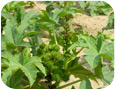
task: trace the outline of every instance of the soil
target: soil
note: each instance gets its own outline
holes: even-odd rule
[[[72,25],[73,26],[75,30],[83,30],[83,29],[87,31],[89,33],[87,34],[97,35],[98,30],[99,31],[102,32],[102,29],[104,26],[105,28],[108,22],[108,16],[104,15],[101,15],[92,17],[84,14],[78,13],[75,18],[71,19]],[[46,9],[46,5],[44,4],[42,3],[44,2],[39,1],[39,2],[37,1],[35,2],[36,6],[32,7],[25,7],[27,12],[28,11],[31,9],[31,10],[35,10],[37,12],[41,11],[39,10],[44,10]],[[103,87],[103,82],[102,84],[101,80],[98,79],[98,82],[100,83],[96,83],[95,81],[90,80],[93,88],[96,89],[102,87]],[[63,85],[70,82],[77,80],[79,79],[77,78],[76,78],[72,75],[71,75],[70,80],[68,82],[64,82],[60,85]],[[114,34],[114,30],[106,30],[102,33],[106,34],[109,33],[111,34]],[[77,84],[72,85],[75,86],[76,89],[79,89],[80,83],[75,83]],[[49,39],[42,38],[43,41],[48,44],[49,43]],[[83,53],[84,49],[78,56],[80,56],[84,55],[84,51]],[[83,62],[85,59],[82,57],[81,56],[80,62]],[[66,89],[70,89],[72,86],[67,86],[69,87],[63,88]],[[47,35],[48,35],[48,32],[44,31],[44,34]],[[83,65],[87,68],[89,68],[89,65]],[[44,35],[38,35],[41,37]]]

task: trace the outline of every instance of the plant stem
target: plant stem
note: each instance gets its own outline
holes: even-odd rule
[[[76,51],[76,55],[80,53],[84,48],[82,47],[77,53]]]
[[[22,88],[24,89],[30,87],[30,85],[27,85]]]
[[[103,57],[101,57],[101,64],[103,67]]]
[[[27,80],[23,79],[23,81],[25,84],[29,84],[29,82]]]
[[[37,53],[36,52],[36,48],[38,45],[39,44],[38,40],[37,35],[34,35],[32,38],[32,53],[34,57]]]
[[[33,41],[32,49],[32,53],[34,57],[36,55],[36,51],[35,44],[34,37],[32,37],[32,43]]]
[[[77,80],[67,84],[61,86],[56,89],[61,89],[71,85],[81,81],[84,79],[79,79],[81,80]]]
[[[52,24],[53,34],[55,42],[55,44],[59,44],[57,42],[56,34],[54,28],[54,24]]]

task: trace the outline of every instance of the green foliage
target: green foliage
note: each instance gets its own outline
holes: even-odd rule
[[[52,45],[48,44],[50,45],[46,45],[44,43],[40,44],[40,45],[37,49],[38,54],[37,55],[41,57],[43,63],[46,68],[47,72],[47,74],[50,74],[52,79],[56,81],[60,81],[58,80],[63,79],[65,81],[67,81],[69,78],[70,77],[66,75],[68,74],[64,74],[63,76],[64,71],[63,73],[64,69],[64,65],[65,61],[66,61],[64,56],[59,51],[59,46],[57,45]],[[43,54],[46,53],[45,55]]]
[[[65,17],[65,19],[62,20],[66,20],[65,22],[68,21],[69,19],[75,16],[76,13],[85,13],[85,12],[74,7],[73,5],[76,5],[76,2],[75,1],[47,1],[45,3],[48,6],[46,7],[46,11],[49,12],[49,13],[55,9],[57,13],[59,13],[58,16],[61,18],[61,17]],[[57,5],[60,9],[56,9],[54,8],[54,5]],[[59,12],[60,12],[60,13]]]
[[[80,35],[80,37],[81,39],[79,40],[85,40],[82,42],[79,41],[75,43],[70,47],[69,48],[69,49],[73,49],[75,47],[84,47],[84,49],[86,44],[86,47],[89,49],[85,51],[86,56],[85,58],[88,63],[91,67],[91,68],[95,68],[98,64],[101,64],[102,66],[103,62],[103,57],[104,57],[112,61],[114,61],[114,42],[108,43],[110,42],[104,41],[103,42],[104,38],[104,34],[103,36],[102,33],[99,32],[97,36],[95,37],[91,35],[90,36],[86,34],[84,35]]]
[[[103,14],[107,15],[111,9],[112,7],[107,3],[103,1],[79,1],[79,3],[80,7],[86,10],[88,10],[88,11],[91,16],[103,15]]]
[[[37,73],[40,71],[37,69],[41,69],[39,70],[46,75],[45,69],[46,68],[42,65],[41,60],[40,58],[36,56],[34,57],[30,57],[30,54],[29,49],[25,49],[23,53],[18,53],[20,54],[13,55],[9,52],[2,52],[2,68],[4,68],[6,69],[2,71],[2,79],[4,83],[10,87],[12,86],[9,85],[11,85],[15,82],[10,82],[12,75],[16,74],[15,75],[18,73],[19,70],[23,71],[19,73],[19,77],[17,77],[22,79],[20,80],[23,80],[22,74],[23,76],[25,75],[28,79],[30,84],[30,88],[32,86],[36,79],[37,75]],[[20,83],[21,81],[18,81],[17,79],[16,83]],[[15,88],[17,87],[12,87],[14,88]],[[24,74],[21,73],[23,72]],[[16,71],[17,73],[15,73]]]
[[[112,83],[114,76],[114,71],[111,71],[108,65],[106,67],[105,65],[102,69],[102,78],[104,85],[110,85]]]
[[[34,5],[34,3],[30,1],[26,2],[21,1],[17,2],[13,1],[5,5],[2,10],[1,15],[1,21],[2,19],[1,26],[2,24],[1,31],[1,74],[3,82],[8,86],[12,88],[19,89],[34,89],[47,89],[45,88],[54,89],[61,89],[79,82],[81,82],[80,87],[82,89],[92,89],[91,82],[88,80],[93,80],[97,83],[99,83],[97,80],[98,78],[102,80],[104,84],[104,86],[108,85],[112,82],[114,73],[114,36],[110,34],[104,34],[99,31],[97,36],[88,35],[87,31],[77,32],[74,30],[70,20],[71,18],[75,17],[76,13],[81,13],[86,14],[85,12],[77,8],[78,2],[72,1],[46,1],[45,4],[47,5],[46,10],[42,10],[38,12],[31,10],[27,12],[24,10],[25,5]],[[90,9],[90,15],[106,14],[108,13],[111,8],[109,5],[104,2],[100,1],[96,2],[82,1],[84,2],[79,2],[81,7]],[[80,56],[77,55],[86,47],[85,55],[81,56],[85,57],[86,61],[80,62]],[[69,80],[71,75],[79,79],[61,86],[60,84]],[[49,31],[49,35],[40,37],[37,36],[43,32],[43,30]],[[111,63],[109,66],[104,64],[104,58],[107,58]],[[49,39],[49,43],[47,44],[44,43],[41,38],[45,38]],[[112,23],[113,15],[112,12],[108,21]],[[84,64],[90,65],[90,68],[86,68]],[[71,89],[76,89],[73,85]],[[60,7],[56,9],[54,6]],[[106,41],[110,39],[110,42]],[[81,47],[78,49],[77,51],[77,47]]]
[[[12,19],[15,17],[10,17],[12,16],[8,14],[14,11],[16,11],[14,16],[18,16],[16,17],[17,19],[18,24],[19,23],[21,18],[21,14],[24,14],[25,13],[24,10],[20,10],[19,6],[20,7],[26,5],[33,5],[35,4],[33,2],[29,1],[30,2],[19,1],[17,2],[13,1],[8,3],[2,8],[2,13],[5,12],[7,12],[3,14],[1,18],[2,22],[1,20],[1,27],[2,25],[1,29],[3,32],[3,28],[6,24],[6,20],[8,19]],[[17,23],[13,21],[13,24]],[[32,2],[33,4],[31,4]],[[4,14],[5,14],[5,15],[4,16]]]
[[[110,14],[108,19],[108,23],[106,27],[102,28],[102,30],[114,29],[114,12],[113,12],[111,13]]]
[[[30,26],[30,22],[29,21],[36,15],[38,14],[33,11],[30,11],[26,13],[24,9],[25,8],[21,8],[17,7],[15,10],[15,13],[13,14],[8,13],[10,12],[6,12],[2,11],[2,17],[3,17],[7,20],[9,20],[3,28],[3,29],[5,33],[5,36],[3,33],[2,38],[2,42],[6,43],[5,44],[6,49],[5,47],[4,50],[14,49],[18,49],[20,48],[21,50],[22,46],[27,47],[32,47],[29,45],[31,44],[23,40],[24,38],[32,36],[39,33],[37,32],[39,31],[30,31],[26,32],[25,30]]]
[[[73,67],[70,69],[70,73],[76,77],[74,78],[81,78],[82,79],[87,77],[97,82],[93,73],[85,68],[81,66],[76,65],[78,66],[77,67]]]
[[[29,6],[34,5],[34,2],[29,1],[27,2],[21,1],[15,2],[17,1],[12,1],[8,3],[3,7],[2,11],[7,12],[11,12],[17,8],[18,7],[24,6],[27,5],[31,5]]]
[[[87,77],[85,80],[84,78],[83,82],[82,80],[80,84],[80,89],[92,89],[91,83]]]

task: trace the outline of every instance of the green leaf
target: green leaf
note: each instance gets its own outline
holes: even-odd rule
[[[11,49],[15,49],[17,47],[12,43],[4,43],[6,44],[6,48],[7,50]]]
[[[22,34],[23,34],[29,25],[29,23],[27,22],[23,22],[25,23],[21,23],[20,27],[19,25],[17,29],[16,27],[17,30],[17,33],[21,35]]]
[[[87,77],[97,82],[97,81],[94,74],[92,72],[81,66],[76,65],[78,66],[76,67],[77,66],[73,66],[76,68],[70,69],[69,68],[70,74],[71,74],[75,76],[75,78],[79,78],[82,79]]]
[[[99,54],[95,52],[91,49],[89,49],[85,51],[86,57],[85,58],[88,63],[92,69],[96,67],[101,60],[101,58]]]
[[[102,73],[102,67],[103,66],[99,65],[94,69],[95,73],[95,76],[100,79],[101,79]]]
[[[28,21],[33,17],[38,14],[34,11],[32,10],[31,10],[25,14],[21,21],[21,25],[16,29],[18,30],[20,34],[24,32],[24,31],[29,25]]]
[[[112,61],[114,60],[114,42],[110,43],[109,43],[106,41],[104,41],[103,37],[100,33],[100,36],[99,33],[96,37],[96,38],[92,36],[81,35],[81,37],[87,44],[89,49],[85,51],[86,57],[85,58],[88,63],[91,67],[92,68],[98,67],[96,66],[100,63],[101,65],[103,61],[102,58],[104,57]]]
[[[114,18],[114,12],[112,12],[109,17],[108,22],[111,22]]]
[[[102,45],[99,53],[100,53],[100,55],[112,61],[114,60],[114,42],[111,43],[105,42],[104,41]]]
[[[3,71],[2,72],[2,80],[4,83],[5,84],[8,86],[10,86],[10,79],[12,75],[12,72],[18,70],[20,68],[16,65],[12,65],[14,66],[11,66]]]
[[[102,60],[103,56],[104,57],[112,61],[113,63],[114,57],[114,42],[110,43],[109,43],[105,41],[104,40],[104,35],[102,34],[97,33],[99,34],[96,36],[96,38],[92,36],[89,36],[85,34],[86,35],[81,34],[80,37],[82,39],[80,39],[75,43],[71,45],[68,49],[70,50],[76,47],[82,47],[89,48],[89,49],[85,51],[86,56],[85,58],[88,63],[91,67],[92,68],[98,67],[96,66],[99,64],[101,64]]]
[[[69,9],[72,10],[76,13],[80,13],[87,14],[85,12],[76,8],[72,7]]]
[[[35,67],[38,67],[42,73],[46,76],[45,66],[44,68],[43,64],[39,63],[33,63],[37,66]]]
[[[114,41],[114,35],[110,34],[104,34],[104,39],[109,39],[113,41]]]
[[[108,23],[106,27],[102,28],[102,30],[105,30],[114,29],[114,12],[113,12],[109,15],[108,22]]]
[[[48,12],[44,10],[40,10],[42,11],[40,12],[38,21],[41,22],[46,22],[53,23],[55,22],[51,19],[50,18]]]
[[[34,11],[32,10],[30,10],[30,11],[26,13],[22,21],[20,22],[22,23],[26,22],[36,15],[38,14]]]
[[[88,78],[85,78],[85,79],[81,81],[80,85],[80,89],[93,89],[91,85],[91,83]]]
[[[102,69],[102,80],[105,86],[106,85],[110,85],[113,80],[114,76],[114,71],[111,71],[108,65],[106,67],[105,65]]]
[[[53,21],[54,19],[57,24],[59,20],[58,14],[63,11],[62,10],[62,9],[55,8],[57,9],[54,10],[53,17]]]
[[[83,40],[78,40],[78,41],[71,45],[68,49],[69,50],[70,50],[76,47],[82,47],[87,48],[88,47],[87,43]]]
[[[63,11],[57,15],[60,17],[63,17],[67,15],[68,13]]]
[[[6,42],[7,43],[14,43],[14,38],[12,37],[14,37],[12,29],[12,23],[8,22],[4,28],[5,34],[3,38],[2,36],[2,40]]]
[[[15,74],[14,72],[18,71],[20,69],[28,79],[30,84],[30,88],[32,86],[36,79],[37,75],[37,73],[40,71],[35,67],[37,67],[41,70],[43,74],[46,74],[44,66],[41,64],[41,60],[40,58],[35,56],[33,57],[28,56],[31,54],[28,52],[24,53],[26,52],[24,52],[21,54],[12,55],[11,53],[7,52],[2,52],[1,57],[5,59],[1,59],[5,61],[2,61],[2,66],[3,66],[7,65],[9,67],[7,68],[6,69],[2,71],[2,79],[5,84],[9,86],[11,83],[8,81],[12,78],[10,77]]]
[[[114,68],[114,61],[113,59],[111,66],[112,67]]]
[[[50,32],[52,31],[52,24],[47,22],[43,22],[39,24],[39,28],[45,30],[46,30]]]
[[[80,6],[83,8],[85,8],[87,4],[86,5],[85,1],[79,1]]]
[[[90,15],[92,16],[96,16],[97,15],[96,10],[97,12],[97,8],[94,6],[90,6]]]
[[[30,32],[25,32],[22,38],[23,39],[30,36],[40,33],[38,32],[28,31]]]
[[[15,46],[20,46],[31,47],[31,45],[27,42],[22,41],[17,45]]]
[[[13,75],[12,76],[10,80],[10,86],[11,88],[15,88],[19,87],[19,83],[20,84],[22,80],[24,75],[21,70],[19,70]],[[16,75],[15,76],[15,74],[16,74]],[[20,88],[21,88],[21,87],[20,86]]]
[[[13,1],[8,3],[3,7],[2,11],[9,12],[10,12],[14,10],[18,7],[20,7],[26,5],[30,5],[31,1],[29,4],[29,2],[19,1],[15,2],[17,1]],[[33,2],[32,3],[33,5]]]
[[[103,11],[103,13],[107,15],[111,9],[112,8],[107,2],[101,10]]]
[[[1,40],[1,50],[5,50],[6,46],[4,41]]]
[[[5,34],[6,35],[2,36],[2,40],[7,44],[7,46],[8,49],[12,49],[11,45],[8,44],[9,43],[13,45],[14,47],[19,46],[23,46],[30,47],[29,43],[23,41],[23,39],[29,36],[37,34],[39,32],[25,32],[25,31],[29,25],[29,22],[28,21],[37,14],[38,13],[36,13],[33,11],[29,11],[29,12],[24,14],[24,16],[19,16],[21,19],[22,17],[21,24],[17,26],[14,20],[15,20],[13,16],[13,15],[10,14],[8,17],[4,12],[3,15],[5,14],[5,16],[8,20],[9,19],[11,20],[5,24],[7,25],[4,27]]]
[[[15,26],[12,27],[12,23],[8,22],[4,29],[5,33],[4,37],[3,35],[2,37],[2,41],[4,41],[6,45],[7,49],[11,49],[16,47],[17,46],[24,46],[29,47],[30,46],[29,43],[23,41],[23,38],[27,36],[23,34],[27,33],[26,32],[21,34],[19,34],[15,28]]]
[[[70,61],[68,64],[68,68],[72,67],[72,68],[76,66],[78,63],[78,59],[79,61],[80,57],[76,57],[75,59]],[[77,65],[77,67],[78,67],[78,66]]]
[[[11,13],[5,12],[2,11],[1,13],[1,17],[2,16],[6,19],[10,19],[12,23],[13,24],[17,24],[17,22],[13,15],[9,14]]]
[[[95,39],[91,36],[86,36],[82,39],[84,39],[88,45],[88,47],[92,49],[93,51],[97,53],[97,49],[96,44],[97,44]]]
[[[31,65],[23,65],[25,66],[21,67],[20,68],[27,77],[28,78],[30,83],[30,88],[32,86],[36,79],[38,70],[36,69],[37,68]]]
[[[25,64],[27,65],[33,63],[39,70],[40,68],[40,70],[46,77],[46,73],[45,68],[41,62],[42,62],[40,58],[36,56],[35,56],[31,58],[29,58],[29,61]]]

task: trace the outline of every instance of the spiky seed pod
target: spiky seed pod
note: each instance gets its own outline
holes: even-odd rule
[[[58,74],[54,74],[52,77],[53,80],[60,80],[60,76]]]
[[[64,74],[62,78],[62,80],[66,82],[67,81],[69,80],[69,75],[68,74]]]
[[[67,26],[63,26],[66,28],[67,28]]]
[[[42,49],[44,49],[46,46],[46,44],[44,43],[42,43],[38,46]]]
[[[64,23],[67,25],[68,25],[68,23]]]
[[[61,50],[60,49],[58,45],[54,45],[53,50],[57,51]]]
[[[37,50],[37,55],[40,56],[43,54],[43,49],[39,48]]]
[[[69,37],[72,35],[70,32]]]

